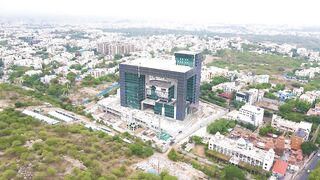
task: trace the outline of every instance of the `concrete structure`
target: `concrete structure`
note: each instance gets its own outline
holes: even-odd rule
[[[122,55],[129,54],[134,51],[135,51],[135,49],[134,45],[126,43],[122,43],[114,42],[113,43],[103,42],[104,43],[99,43],[97,46],[97,51],[102,54],[106,55],[110,55],[113,56],[117,54]]]
[[[240,108],[239,113],[237,117],[237,120],[245,123],[249,123],[255,126],[259,126],[263,124],[264,109],[256,106],[251,106],[253,105],[246,104]]]
[[[22,113],[26,115],[30,116],[41,121],[43,121],[49,124],[53,125],[58,123],[60,122],[56,120],[43,115],[29,110],[23,110],[23,112]]]
[[[307,113],[308,116],[320,116],[320,103],[317,103],[314,108],[310,108]]]
[[[157,114],[164,115],[179,120],[183,120],[187,115],[197,108],[199,101],[202,55],[199,53],[187,51],[183,51],[175,53],[175,60],[147,59],[137,59],[133,61],[122,63],[119,65],[120,77],[120,88],[121,106],[128,107],[141,110],[146,109],[153,109],[154,113]]]
[[[239,160],[250,164],[250,165],[263,167],[261,168],[265,170],[269,171],[273,164],[275,153],[272,148],[271,150],[265,151],[254,147],[253,144],[248,142],[242,138],[240,138],[237,140],[230,139],[222,135],[218,132],[209,140],[208,149],[210,150],[214,150],[218,152],[226,155],[229,156],[234,159],[238,158]]]
[[[312,123],[302,121],[298,123],[292,121],[286,120],[275,114],[274,114],[272,118],[271,126],[279,130],[284,131],[290,132],[294,133],[294,135],[302,138],[304,142],[305,141],[308,140],[310,132],[311,132]]]
[[[245,102],[251,105],[257,101],[258,99],[259,94],[259,90],[257,89],[251,89],[245,92],[237,92],[236,95],[236,100],[238,101]]]
[[[275,114],[273,114],[271,124],[271,126],[279,130],[283,131],[292,132],[292,133],[296,131],[299,123],[297,123],[292,121],[286,120]]]

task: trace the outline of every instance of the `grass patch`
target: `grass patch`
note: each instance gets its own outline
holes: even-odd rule
[[[300,67],[301,63],[306,61],[301,59],[295,59],[287,57],[283,57],[279,55],[263,54],[259,54],[251,52],[245,51],[244,52],[229,50],[221,50],[216,55],[222,58],[212,62],[207,65],[210,66],[216,66],[222,68],[228,67],[231,70],[245,70],[253,72],[257,74],[270,74],[279,75],[284,73],[284,71],[289,71],[294,69]]]

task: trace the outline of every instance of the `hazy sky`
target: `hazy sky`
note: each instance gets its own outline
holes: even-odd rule
[[[114,17],[134,19],[159,20],[165,20],[187,22],[201,22],[224,23],[238,24],[242,23],[267,24],[311,25],[320,25],[320,0],[0,0],[0,13],[5,14],[26,14],[49,15],[70,15]]]

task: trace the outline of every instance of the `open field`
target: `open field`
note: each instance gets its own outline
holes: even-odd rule
[[[31,106],[34,105],[38,105],[42,103],[35,98],[29,96],[25,93],[22,92],[27,90],[20,89],[22,90],[20,92],[19,90],[13,91],[12,89],[8,88],[5,87],[7,86],[1,85],[0,86],[0,109],[2,109],[15,106],[15,103],[20,102],[24,104],[25,105]]]
[[[81,125],[56,125],[52,126],[41,123],[33,118],[22,115],[17,111],[10,109],[0,112],[0,179],[97,179],[101,177],[103,179],[126,179],[136,172],[129,167],[134,163],[136,163],[145,157],[153,154],[152,149],[142,142],[136,139],[134,144],[128,144],[124,142],[117,136],[112,137],[102,132],[93,132]],[[142,148],[142,154],[139,153]]]
[[[286,71],[291,71],[296,68],[300,67],[301,63],[305,62],[305,60],[289,58],[290,57],[283,57],[279,55],[261,54],[250,52],[245,51],[245,52],[236,51],[228,50],[224,50],[220,52],[216,55],[222,59],[216,59],[212,62],[207,65],[210,66],[216,66],[222,68],[228,67],[230,71],[231,70],[241,70],[253,72],[257,74],[261,74],[278,75],[282,74]]]

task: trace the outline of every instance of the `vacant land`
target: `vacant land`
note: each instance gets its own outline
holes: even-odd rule
[[[52,126],[44,124],[30,117],[25,116],[12,109],[6,109],[0,113],[0,179],[97,179],[126,179],[136,172],[128,167],[145,157],[152,155],[153,151],[150,147],[139,140],[127,135],[122,135],[134,141],[134,144],[128,144],[124,142],[117,136],[113,137],[109,136],[102,132],[93,132],[80,125],[74,125],[70,126],[64,125],[58,125]]]
[[[289,58],[290,57],[283,57],[279,55],[263,54],[259,54],[251,52],[245,51],[244,52],[228,50],[222,50],[217,53],[217,57],[219,57],[222,59],[216,59],[212,62],[207,65],[210,66],[215,66],[223,68],[227,67],[231,70],[242,70],[259,74],[279,75],[284,73],[286,71],[291,71],[296,68],[300,67],[301,63],[306,61],[305,60]]]
[[[24,106],[27,106],[38,105],[42,103],[36,99],[31,97],[26,94],[27,90],[19,89],[21,90],[15,89],[11,89],[6,86],[2,84],[0,84],[0,109],[2,109],[10,107],[15,107],[15,105],[17,102],[21,102]],[[30,93],[32,92],[30,91],[29,91]]]

